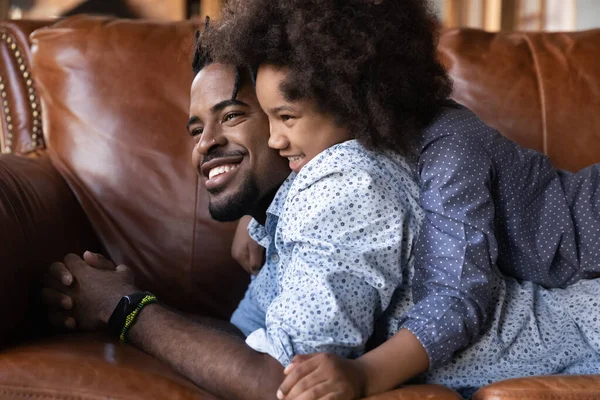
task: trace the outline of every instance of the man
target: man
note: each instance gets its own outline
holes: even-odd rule
[[[197,52],[195,59],[197,75],[192,85],[189,132],[197,141],[192,157],[209,193],[211,215],[217,220],[235,220],[248,213],[256,220],[254,237],[270,249],[267,264],[232,317],[233,325],[214,321],[191,321],[155,303],[156,299],[134,287],[130,270],[124,266],[116,267],[98,254],[84,253],[84,260],[69,254],[62,263],[56,263],[50,268],[55,281],[44,291],[48,304],[75,303],[70,322],[84,329],[96,329],[107,325],[127,341],[169,364],[200,386],[227,398],[273,398],[284,376],[283,365],[288,365],[295,355],[323,351],[334,351],[352,357],[362,354],[378,318],[388,306],[401,278],[400,259],[408,264],[411,246],[403,245],[415,241],[418,224],[416,214],[404,209],[418,209],[417,187],[413,184],[410,196],[395,195],[405,186],[396,178],[411,179],[404,164],[387,161],[389,174],[382,173],[379,164],[372,164],[358,175],[351,164],[357,160],[348,153],[340,169],[358,178],[349,185],[340,185],[333,193],[341,199],[334,206],[327,201],[332,195],[326,186],[343,174],[331,174],[327,181],[318,168],[298,178],[299,186],[291,186],[295,176],[283,182],[289,173],[288,160],[268,148],[269,127],[267,117],[260,109],[250,77],[246,71],[219,64],[204,65],[202,52]],[[354,224],[352,217],[338,218],[363,199],[387,197],[392,215],[373,216],[372,201],[355,207],[361,211]],[[289,192],[294,200],[304,199],[308,211],[291,223],[284,214]],[[279,225],[295,235],[294,243],[300,243],[292,255],[277,246],[289,247],[277,233]],[[412,362],[416,369],[426,368],[420,363]],[[384,253],[395,262],[379,257]],[[67,284],[66,289],[57,280]]]
[[[216,220],[236,220],[246,213],[264,223],[266,210],[275,192],[289,173],[287,162],[267,146],[269,135],[268,120],[260,108],[249,76],[233,67],[217,64],[204,65],[206,60],[196,57],[195,64],[196,75],[191,88],[190,120],[187,127],[197,142],[192,155],[193,163],[205,181],[210,199],[210,212]],[[203,320],[199,322],[185,318],[160,305],[152,304],[145,307],[127,334],[129,342],[169,364],[198,385],[225,398],[273,398],[284,376],[282,365],[269,355],[256,352],[246,345],[243,337],[233,325],[220,321]],[[73,326],[75,321],[80,329],[91,330],[106,325],[119,301],[125,296],[141,291],[133,285],[132,272],[125,266],[116,266],[102,256],[86,252],[83,259],[71,254],[66,256],[63,263],[54,263],[49,271],[53,278],[44,290],[44,297],[49,304],[62,305],[71,308],[67,325]],[[60,320],[54,313],[53,320]]]

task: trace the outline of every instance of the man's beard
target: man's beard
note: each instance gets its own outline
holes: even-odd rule
[[[237,220],[243,216],[250,214],[258,200],[259,196],[259,191],[257,182],[255,176],[249,176],[244,182],[239,191],[234,195],[214,203],[209,195],[209,212],[214,220],[222,222],[228,222]],[[221,191],[217,189],[217,190],[208,192],[211,194],[217,194]]]

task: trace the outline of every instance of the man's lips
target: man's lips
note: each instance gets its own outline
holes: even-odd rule
[[[229,156],[223,157],[215,158],[201,165],[201,173],[206,178],[205,185],[206,189],[212,192],[216,190],[220,190],[232,179],[240,164],[243,160],[243,156]]]
[[[210,172],[213,169],[218,167],[227,165],[232,164],[238,164],[242,162],[244,156],[240,155],[238,156],[233,156],[214,158],[209,161],[202,164],[200,170],[201,173],[204,177],[209,178]]]

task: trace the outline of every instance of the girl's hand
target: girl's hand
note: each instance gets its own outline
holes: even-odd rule
[[[277,397],[281,400],[315,400],[319,399],[336,400],[351,400],[363,397],[366,383],[366,375],[358,361],[345,359],[334,354],[323,353],[295,356],[291,363],[284,371],[286,378],[278,390]]]

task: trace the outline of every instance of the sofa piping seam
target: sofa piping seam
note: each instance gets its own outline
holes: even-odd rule
[[[536,81],[538,85],[538,91],[540,99],[542,126],[543,153],[548,156],[547,120],[546,99],[544,83],[543,83],[541,67],[540,66],[539,59],[535,51],[535,49],[530,37],[528,34],[523,34],[523,37],[527,44],[531,54],[533,61],[536,74]]]

